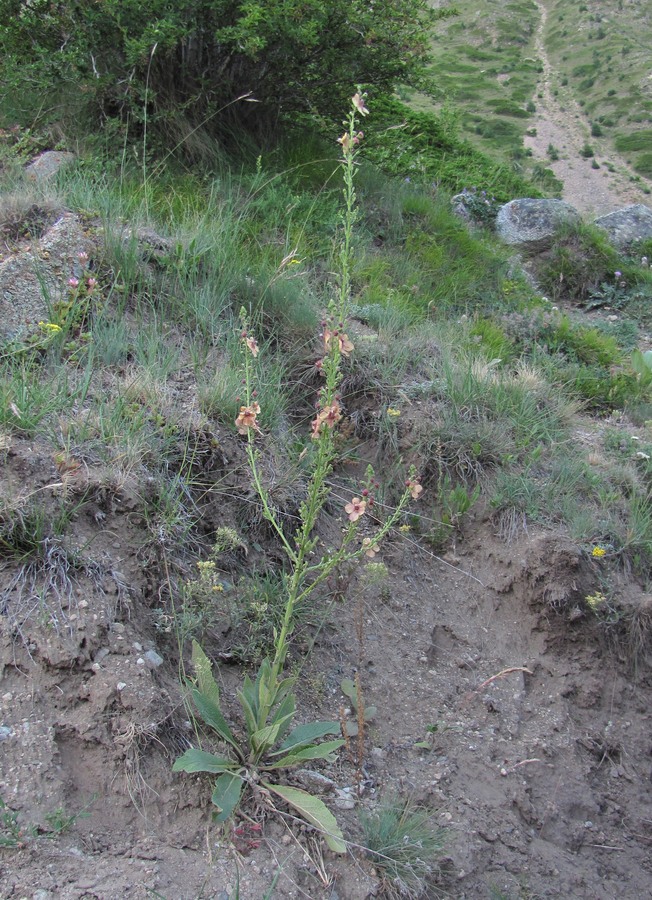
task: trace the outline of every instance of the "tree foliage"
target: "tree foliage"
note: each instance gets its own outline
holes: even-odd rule
[[[17,86],[19,77],[31,80],[31,89],[70,85],[104,117],[157,122],[182,114],[192,122],[226,118],[221,114],[226,107],[237,120],[268,123],[297,110],[332,118],[357,82],[373,89],[375,97],[390,90],[398,83],[420,85],[429,58],[428,21],[432,16],[426,0],[174,0],[59,0],[0,0],[0,48],[4,80]],[[233,102],[245,94],[258,103]]]

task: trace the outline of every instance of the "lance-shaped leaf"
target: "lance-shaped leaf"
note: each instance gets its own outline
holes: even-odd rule
[[[208,698],[215,706],[219,707],[220,703],[220,695],[219,688],[212,674],[212,666],[210,661],[197,641],[194,640],[192,646],[192,661],[197,679],[197,687],[201,694]]]
[[[176,772],[183,771],[190,773],[204,772],[213,773],[221,773],[229,771],[239,767],[238,763],[228,757],[220,756],[198,749],[190,748],[180,757],[174,763],[172,770]]]
[[[279,731],[276,740],[282,739],[290,729],[296,706],[295,698],[294,694],[288,693],[275,711],[270,724],[280,724]]]
[[[306,746],[282,758],[266,768],[273,769],[290,767],[306,760],[315,759],[323,759],[331,762],[336,761],[332,754],[345,743],[342,739],[332,741],[324,742],[320,744]]]
[[[239,758],[241,758],[241,750],[226,721],[219,707],[213,701],[196,689],[191,690],[193,702],[204,722],[214,729],[221,739],[230,744],[235,750]]]
[[[215,783],[214,790],[211,799],[213,803],[218,807],[219,812],[215,817],[215,821],[219,823],[225,822],[232,814],[239,802],[241,793],[245,783],[243,779],[237,774],[233,773],[226,773],[219,776]]]
[[[271,754],[273,756],[282,753],[286,753],[291,750],[295,750],[312,743],[319,738],[332,734],[336,734],[340,732],[340,724],[333,721],[320,721],[301,725],[293,729],[278,749]]]
[[[298,812],[301,817],[314,826],[323,836],[328,846],[333,852],[342,854],[346,852],[346,844],[342,833],[333,814],[320,799],[302,790],[293,787],[270,784],[266,782],[262,782],[267,789],[279,796]]]

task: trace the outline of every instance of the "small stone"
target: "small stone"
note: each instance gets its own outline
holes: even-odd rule
[[[116,686],[116,688],[118,692],[122,692],[126,687],[127,686],[125,682],[118,682]]]
[[[152,669],[160,667],[164,661],[162,657],[154,650],[150,650],[145,653],[144,657],[145,661],[149,668],[153,668]]]
[[[285,845],[289,845],[292,841],[292,837],[288,834],[284,834],[281,839],[281,843]]]
[[[3,702],[6,703],[11,703],[13,700],[13,694],[10,692],[6,692],[2,697]]]
[[[145,665],[145,661],[144,658],[140,657],[136,660],[136,664],[139,666],[143,666]]]
[[[138,642],[134,642],[132,646],[138,653],[142,652],[143,648],[142,644]]]
[[[11,737],[13,733],[11,728],[7,726],[0,726],[0,742],[7,740]]]

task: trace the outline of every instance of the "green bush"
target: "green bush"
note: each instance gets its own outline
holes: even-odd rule
[[[598,289],[602,283],[610,280],[616,270],[623,267],[622,260],[615,249],[610,245],[605,234],[589,226],[583,225],[578,228],[571,228],[561,232],[547,255],[536,262],[537,271],[536,275],[542,290],[550,297],[556,299],[569,299],[577,302],[585,300]]]
[[[615,139],[615,147],[620,152],[648,151],[652,143],[652,129],[646,129],[627,135],[618,135]]]
[[[648,152],[641,155],[634,163],[634,170],[639,174],[652,179],[652,152]]]
[[[377,95],[391,90],[395,83],[419,84],[429,57],[428,4],[423,0],[392,0],[373,6],[361,0],[265,0],[189,0],[185,3],[170,3],[166,0],[107,0],[101,3],[50,4],[47,0],[0,0],[0,69],[5,83],[19,95],[30,94],[42,102],[42,93],[51,94],[53,85],[70,87],[70,99],[89,102],[98,117],[165,126],[166,132],[183,130],[182,123],[210,121],[223,128],[228,121],[260,128],[278,120],[279,111],[307,110],[332,117],[348,97],[351,84],[361,81]],[[238,100],[249,93],[256,104]]]

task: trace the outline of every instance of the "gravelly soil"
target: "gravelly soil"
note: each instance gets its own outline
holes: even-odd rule
[[[652,875],[649,851],[652,840],[650,660],[642,653],[635,678],[627,645],[609,641],[609,632],[581,612],[583,598],[605,582],[600,560],[593,560],[559,533],[525,533],[511,545],[497,539],[491,518],[477,512],[453,549],[441,559],[409,534],[386,542],[381,553],[390,573],[389,582],[363,599],[364,646],[356,641],[357,589],[354,576],[319,636],[301,682],[302,715],[332,718],[346,701],[339,683],[359,668],[366,697],[379,711],[367,736],[361,806],[373,806],[385,791],[409,794],[432,810],[433,821],[446,829],[441,871],[426,896],[466,898],[515,897],[639,898],[648,895]],[[69,591],[60,583],[56,628],[43,609],[21,619],[20,633],[4,628],[2,644],[0,793],[23,825],[38,824],[41,834],[20,836],[18,847],[0,851],[0,897],[20,898],[224,898],[233,894],[239,869],[241,899],[260,900],[280,870],[273,897],[362,898],[378,896],[379,879],[355,847],[343,861],[318,853],[301,827],[252,806],[245,811],[263,825],[262,837],[240,818],[240,830],[223,833],[210,823],[209,782],[200,776],[173,775],[170,764],[191,737],[180,697],[174,639],[153,627],[153,611],[164,585],[155,567],[142,561],[142,523],[125,488],[98,523],[92,514],[79,516],[71,539],[104,561],[104,571],[73,574]],[[57,480],[48,452],[19,439],[6,450],[3,490],[14,495],[28,479],[46,487]],[[362,836],[355,811],[339,791],[355,792],[355,770],[344,752],[337,765],[320,769],[330,780],[323,799],[335,809],[348,838],[358,844]],[[611,588],[625,603],[650,604],[637,585],[615,577]],[[233,665],[218,668],[227,705],[231,708],[240,676]],[[61,807],[69,814],[84,812],[58,837],[45,817]],[[430,751],[414,746],[428,736],[428,726],[436,726]],[[215,658],[220,643],[208,635],[204,645]],[[4,598],[9,605],[26,602],[15,590]],[[8,566],[1,575],[4,588],[17,569]],[[164,663],[151,663],[146,651],[155,649]]]

